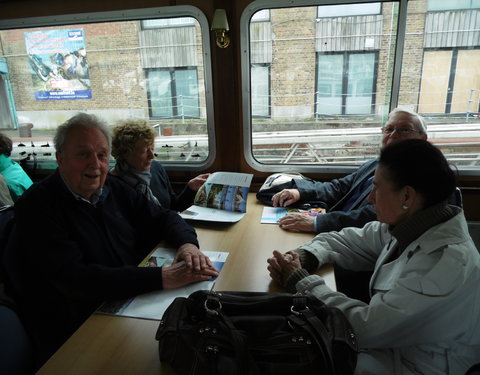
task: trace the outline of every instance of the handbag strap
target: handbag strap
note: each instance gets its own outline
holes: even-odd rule
[[[243,336],[238,332],[237,328],[233,325],[228,316],[224,314],[222,310],[217,311],[218,322],[223,323],[226,327],[225,332],[229,333],[233,350],[235,354],[237,366],[236,365],[238,375],[243,375],[247,374],[256,375],[261,375],[252,358],[250,353],[247,349],[247,345]],[[212,358],[211,365],[212,369],[211,374],[217,374],[217,368],[214,357]]]
[[[324,357],[324,361],[328,368],[328,373],[335,374],[335,367],[332,350],[331,351],[330,335],[322,322],[313,311],[308,308],[291,315],[290,318],[292,322],[306,330],[312,337],[315,341],[318,347],[325,349],[321,351]]]

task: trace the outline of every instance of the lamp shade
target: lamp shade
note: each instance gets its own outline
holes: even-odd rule
[[[211,28],[211,30],[223,30],[228,31],[229,27],[225,9],[216,9],[214,14],[212,23]]]

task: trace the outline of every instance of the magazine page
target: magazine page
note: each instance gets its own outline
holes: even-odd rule
[[[323,208],[312,208],[308,210],[303,210],[294,208],[278,207],[265,207],[264,206],[260,223],[271,224],[278,224],[278,221],[285,216],[290,213],[298,213],[304,215],[315,216],[323,214],[327,211]]]
[[[218,276],[208,281],[199,282],[179,288],[166,290],[160,290],[142,294],[127,300],[109,301],[104,303],[97,311],[97,313],[112,315],[159,320],[161,319],[165,310],[173,301],[177,297],[187,297],[192,293],[198,290],[211,290]],[[175,250],[164,248],[157,248],[148,259],[141,263],[140,267],[160,267],[163,265],[167,266],[172,263],[175,255]],[[228,252],[215,252],[203,251],[204,254],[208,256],[216,268],[220,272],[228,256]]]
[[[248,193],[253,175],[251,174],[228,172],[216,172],[211,174],[207,180],[198,191],[194,200],[194,205],[185,210],[180,214],[184,219],[214,221],[225,222],[236,222],[245,216],[246,212]]]

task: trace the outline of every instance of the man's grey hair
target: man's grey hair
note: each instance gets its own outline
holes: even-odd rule
[[[399,113],[403,113],[407,114],[410,118],[412,122],[416,127],[419,132],[424,135],[427,135],[427,127],[425,119],[420,115],[415,112],[405,109],[401,108],[397,108],[393,110],[389,114],[388,118],[389,120],[394,116]]]
[[[62,153],[64,149],[66,139],[71,129],[78,127],[92,127],[97,129],[103,133],[107,140],[108,144],[109,150],[111,149],[111,134],[110,130],[105,122],[96,116],[92,114],[83,113],[79,113],[72,117],[57,128],[56,133],[54,139],[54,144],[56,152]]]

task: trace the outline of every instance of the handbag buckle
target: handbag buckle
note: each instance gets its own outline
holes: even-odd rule
[[[294,314],[298,316],[299,316],[303,313],[301,311],[297,311],[294,306],[291,306],[290,311]],[[302,311],[311,310],[307,307],[309,306],[305,306]]]
[[[204,303],[204,307],[207,313],[215,315],[219,315],[219,310],[223,309],[222,308],[222,305],[219,299],[218,298],[214,298],[210,296],[209,296],[205,299]],[[216,306],[209,306],[209,302],[217,303],[216,304]]]

